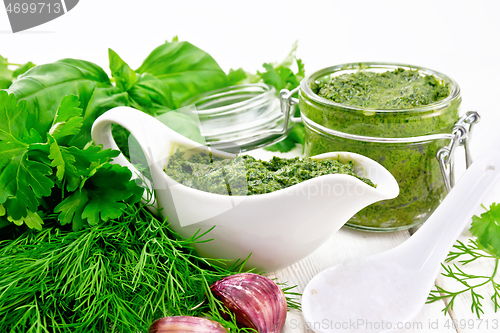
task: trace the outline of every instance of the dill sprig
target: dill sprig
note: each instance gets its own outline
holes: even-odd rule
[[[209,286],[215,281],[243,270],[244,261],[227,268],[222,267],[224,260],[207,260],[197,255],[193,247],[206,234],[197,234],[185,240],[170,229],[167,222],[156,219],[144,206],[128,205],[122,217],[78,231],[66,231],[56,226],[45,228],[41,231],[27,230],[17,238],[0,241],[0,332],[52,333],[61,332],[83,333],[100,332],[134,333],[146,332],[150,324],[157,318],[175,315],[206,316],[221,323],[225,327],[233,331],[240,331],[233,316],[227,321],[221,315],[225,310],[220,302],[211,294]]]
[[[287,308],[290,309],[294,309],[300,311],[301,311],[301,305],[298,299],[303,295],[301,294],[296,292],[290,291],[297,288],[297,285],[292,286],[288,286],[288,282],[278,282],[276,277],[273,280],[282,290],[285,296],[287,303]]]
[[[460,283],[463,287],[456,291],[450,291],[436,285],[434,290],[432,290],[428,298],[427,303],[431,303],[441,300],[448,299],[448,302],[443,310],[445,314],[452,310],[456,299],[459,295],[469,293],[472,299],[471,310],[479,319],[481,314],[484,314],[483,306],[482,302],[484,298],[477,290],[481,287],[490,284],[493,288],[493,293],[491,300],[494,306],[494,312],[500,311],[500,283],[494,280],[498,271],[500,259],[483,250],[481,246],[476,240],[470,239],[467,245],[460,241],[455,245],[445,261],[448,263],[454,260],[462,259],[457,262],[464,266],[479,259],[491,259],[495,260],[495,264],[494,269],[491,275],[479,275],[471,274],[466,272],[456,264],[450,265],[441,264],[445,271],[442,275],[455,280]]]

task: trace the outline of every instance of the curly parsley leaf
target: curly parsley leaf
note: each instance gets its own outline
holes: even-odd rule
[[[266,63],[262,65],[266,71],[262,73],[258,72],[258,73],[262,78],[265,83],[274,86],[278,92],[284,89],[292,90],[299,85],[299,81],[291,69],[280,65],[280,66],[275,67],[271,64]]]
[[[8,217],[8,221],[20,226],[24,224],[28,226],[29,228],[38,230],[42,230],[43,220],[38,213],[35,213],[31,211],[28,211],[27,216],[23,217],[18,220],[14,220],[12,217]]]
[[[17,100],[14,95],[9,95],[4,91],[0,91],[0,140],[10,142],[24,142],[24,139],[28,134],[26,127],[26,123],[28,115],[28,104],[22,101],[18,106]]]
[[[262,65],[265,71],[259,71],[255,74],[245,71],[241,68],[235,70],[231,68],[227,77],[229,85],[263,82],[274,87],[278,93],[284,88],[291,90],[297,87],[302,79],[305,77],[305,71],[303,61],[296,57],[297,43],[294,43],[292,49],[285,59],[280,63],[265,63]],[[291,69],[295,64],[298,70],[295,72]]]
[[[126,207],[125,202],[131,203],[135,203],[139,201],[143,193],[143,189],[137,186],[134,180],[130,180],[132,174],[129,169],[116,164],[111,164],[107,163],[97,170],[93,176],[89,178],[83,187],[66,198],[56,207],[54,211],[59,214],[59,219],[62,224],[72,223],[74,230],[78,230],[87,225],[95,225],[101,221],[107,221],[121,216],[122,210]]]
[[[291,51],[283,61],[278,64],[268,63],[262,64],[266,72],[257,72],[257,73],[265,83],[274,86],[277,92],[279,92],[283,89],[291,90],[297,87],[305,75],[304,66],[302,60],[296,57],[296,51],[298,45],[296,41],[293,46]],[[291,68],[296,62],[297,72],[294,73]]]
[[[40,143],[41,137],[34,129],[27,130],[25,124],[30,114],[25,102],[17,103],[13,95],[9,95],[4,91],[0,91],[0,202],[9,213],[10,218],[17,221],[28,216],[28,211],[36,212],[40,203],[39,199],[45,196],[49,196],[54,183],[50,177],[52,169],[41,161],[29,157],[31,143]]]
[[[57,205],[54,210],[55,213],[59,213],[58,218],[62,225],[71,224],[74,231],[80,230],[86,225],[86,221],[82,218],[82,214],[85,207],[88,201],[88,196],[86,191],[82,190],[78,191],[70,195]]]
[[[231,68],[227,76],[229,85],[245,84],[262,82],[274,87],[277,93],[284,89],[292,90],[299,86],[300,82],[305,76],[305,68],[302,60],[296,57],[297,43],[294,43],[291,51],[281,63],[264,63],[263,67],[266,71],[259,71],[255,74],[250,73],[245,71],[241,68],[235,70]],[[303,124],[296,124],[294,128],[285,139],[264,149],[270,151],[274,151],[287,152],[291,150],[298,144],[304,144],[305,130]],[[295,72],[291,69],[295,64],[298,70]],[[295,115],[298,116],[297,111]]]
[[[83,124],[82,109],[79,108],[80,103],[78,97],[74,95],[68,95],[63,98],[57,111],[51,127],[48,133],[57,141],[60,142],[65,138],[78,134]]]
[[[105,165],[113,158],[118,156],[119,152],[110,149],[104,150],[99,146],[89,145],[83,149],[75,147],[67,147],[59,145],[52,137],[49,137],[50,149],[50,153],[49,158],[51,161],[50,165],[57,169],[56,176],[62,189],[66,184],[66,190],[72,192],[83,186],[88,178],[94,175],[101,167]],[[114,179],[109,182],[114,182]]]
[[[481,217],[474,216],[470,231],[473,235],[477,237],[477,243],[487,252],[493,256],[500,259],[500,204],[493,203],[488,211],[482,214]]]
[[[228,81],[228,85],[230,86],[240,84],[246,79],[247,79],[249,75],[250,74],[246,72],[241,68],[235,70],[234,69],[230,69],[228,75],[227,74]]]
[[[14,78],[18,78],[21,75],[25,73],[30,69],[36,66],[35,64],[30,61],[28,63],[21,65],[11,73]]]
[[[305,76],[305,67],[303,62],[302,59],[297,58],[296,60],[298,69],[297,73],[295,74],[298,81],[300,82]]]
[[[287,152],[291,151],[297,144],[303,145],[305,141],[305,135],[304,124],[298,123],[289,134],[286,139],[265,148],[265,150],[271,151]]]
[[[5,58],[0,55],[0,89],[5,89],[9,88],[13,81],[19,76],[35,66],[31,61],[25,64],[15,64],[9,63],[9,61]],[[8,67],[18,67],[12,70]]]
[[[129,181],[132,175],[129,169],[116,164],[107,164],[99,169],[96,173],[90,180],[92,191],[88,191],[89,201],[83,210],[82,217],[87,219],[90,225],[95,225],[101,220],[106,221],[117,218],[122,214],[122,210],[126,207],[125,201],[137,202],[143,194],[143,189],[137,186],[134,180]],[[115,180],[111,184],[109,179]]]
[[[4,168],[0,176],[0,203],[4,205],[11,217],[15,220],[19,220],[28,215],[28,210],[33,211],[37,211],[42,197],[50,195],[54,183],[49,176],[52,174],[52,169],[44,163],[29,160],[27,150],[12,159]]]
[[[79,171],[82,176],[86,179],[92,176],[96,173],[98,169],[107,164],[113,158],[119,155],[119,151],[109,149],[103,150],[101,146],[88,145],[83,149],[79,149],[75,147],[68,147],[64,148],[65,151],[75,157],[75,165]]]
[[[49,141],[50,145],[49,149],[50,153],[48,156],[51,161],[50,166],[56,168],[56,177],[59,182],[63,182],[64,176],[68,180],[67,191],[75,191],[79,184],[79,177],[78,173],[74,164],[77,161],[73,155],[67,153],[63,148],[59,146],[56,140],[51,136],[49,136]]]
[[[264,82],[274,86],[278,92],[284,89],[292,90],[299,86],[300,82],[305,76],[305,68],[302,60],[296,57],[297,42],[295,43],[289,55],[279,65],[265,64],[263,66],[267,71],[263,73],[258,72]],[[285,139],[275,144],[265,148],[265,150],[274,151],[287,152],[293,149],[298,144],[304,145],[305,139],[305,129],[303,124],[296,124],[293,129]],[[295,62],[297,67],[297,72],[294,73],[291,68]],[[297,108],[294,116],[299,116]]]
[[[42,197],[50,196],[54,185],[54,181],[51,176],[53,172],[51,165],[47,165],[48,157],[39,152],[45,143],[39,132],[32,128],[28,130],[26,126],[28,119],[35,117],[24,100],[18,103],[14,95],[9,95],[3,90],[0,95],[0,202],[7,209],[10,219],[19,223],[26,222],[28,226],[34,226],[39,227],[39,220],[35,216]],[[82,111],[74,108],[80,104],[75,96],[66,96],[63,100],[54,121],[60,120],[59,127],[63,131],[56,131],[53,135],[61,137],[74,133],[74,130],[64,132],[68,126],[62,124]],[[58,170],[58,177],[62,172]]]
[[[8,60],[0,55],[0,89],[6,89],[10,86],[12,82],[13,76],[12,69],[11,71],[8,67],[9,65]]]

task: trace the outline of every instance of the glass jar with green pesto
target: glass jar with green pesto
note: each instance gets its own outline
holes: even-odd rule
[[[460,89],[456,82],[444,74],[423,67],[384,63],[351,63],[325,68],[305,78],[301,83],[299,93],[299,107],[306,130],[305,149],[306,156],[312,156],[326,152],[339,151],[355,152],[371,158],[385,167],[397,178],[401,191],[397,198],[373,204],[351,218],[346,226],[372,231],[392,231],[410,228],[425,221],[444,198],[447,192],[440,164],[436,157],[439,149],[448,145],[451,139],[436,134],[451,133],[459,117],[459,108],[461,101]]]

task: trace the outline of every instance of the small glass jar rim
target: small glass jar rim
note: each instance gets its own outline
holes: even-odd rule
[[[346,63],[324,68],[317,71],[305,77],[300,84],[300,90],[305,93],[307,97],[320,104],[328,106],[338,107],[355,111],[365,111],[373,113],[399,113],[397,112],[414,113],[430,111],[447,107],[453,101],[460,98],[460,88],[455,80],[440,72],[427,68],[419,66],[407,64],[387,62],[356,62],[354,63]],[[441,80],[448,82],[450,85],[450,94],[445,98],[437,102],[414,108],[400,109],[375,109],[358,106],[353,106],[335,102],[322,97],[314,93],[311,88],[311,83],[320,78],[330,74],[348,70],[383,69],[394,70],[398,68],[402,68],[410,70],[417,70],[421,73],[434,76]]]
[[[222,100],[245,91],[243,89],[256,88],[262,89],[259,91],[247,91],[250,93],[255,93],[256,95],[245,100],[224,106],[207,109],[200,109],[193,112],[200,114],[208,114],[215,115],[221,113],[225,113],[243,107],[254,105],[254,103],[259,102],[266,103],[272,100],[275,95],[275,88],[269,85],[262,83],[254,83],[250,84],[235,85],[206,92],[199,94],[189,99],[182,103],[182,106],[187,106],[193,104],[197,105],[204,102],[209,99],[213,100],[217,99]]]

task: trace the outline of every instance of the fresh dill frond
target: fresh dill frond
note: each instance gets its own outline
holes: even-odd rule
[[[281,288],[285,296],[287,303],[288,310],[289,309],[294,309],[300,311],[301,311],[301,305],[298,298],[302,296],[302,294],[296,292],[290,291],[297,288],[297,285],[292,286],[288,286],[288,282],[278,282],[276,278],[274,279],[273,279],[277,285]]]
[[[235,332],[240,331],[233,316],[228,321],[222,317],[223,305],[211,294],[209,286],[216,281],[244,270],[245,259],[229,268],[223,268],[224,260],[207,260],[196,253],[192,244],[200,242],[205,233],[198,233],[187,239],[181,237],[170,229],[168,223],[154,217],[145,206],[127,205],[122,217],[77,231],[64,230],[55,226],[45,228],[41,231],[28,230],[14,239],[0,241],[0,332],[14,332],[131,333],[146,332],[153,321],[164,316],[184,315],[209,317]]]
[[[477,239],[469,239],[468,244],[458,241],[447,256],[446,263],[456,260],[461,266],[465,266],[477,260],[491,259],[495,261],[493,272],[488,275],[480,275],[470,274],[456,264],[450,265],[441,264],[444,270],[442,275],[456,281],[461,285],[460,289],[455,291],[447,290],[439,286],[430,292],[427,303],[431,303],[441,300],[448,300],[448,303],[443,310],[445,314],[452,310],[456,299],[460,295],[469,293],[472,300],[471,311],[479,318],[484,313],[483,306],[484,297],[479,292],[479,288],[489,285],[493,288],[493,294],[490,299],[493,304],[495,313],[500,309],[500,284],[498,280],[495,280],[498,272],[500,257],[500,204],[493,203],[488,210],[485,206],[481,206],[487,211],[479,216],[473,216],[473,221],[470,230],[472,234]]]
[[[500,284],[495,279],[498,273],[499,263],[500,259],[493,256],[481,249],[476,241],[471,239],[467,245],[460,241],[453,248],[446,260],[447,263],[460,258],[465,257],[468,259],[459,260],[459,263],[464,266],[479,259],[492,259],[496,262],[491,275],[478,275],[467,273],[465,269],[460,267],[456,264],[448,265],[442,264],[444,271],[441,275],[452,279],[460,283],[462,287],[455,291],[448,290],[436,285],[434,290],[430,292],[427,303],[431,303],[442,300],[448,300],[443,312],[446,314],[453,309],[457,297],[462,294],[470,294],[472,300],[471,307],[471,311],[476,314],[477,318],[484,314],[483,305],[484,297],[478,292],[479,288],[490,284],[493,288],[493,295],[490,297],[496,313],[500,308]]]

